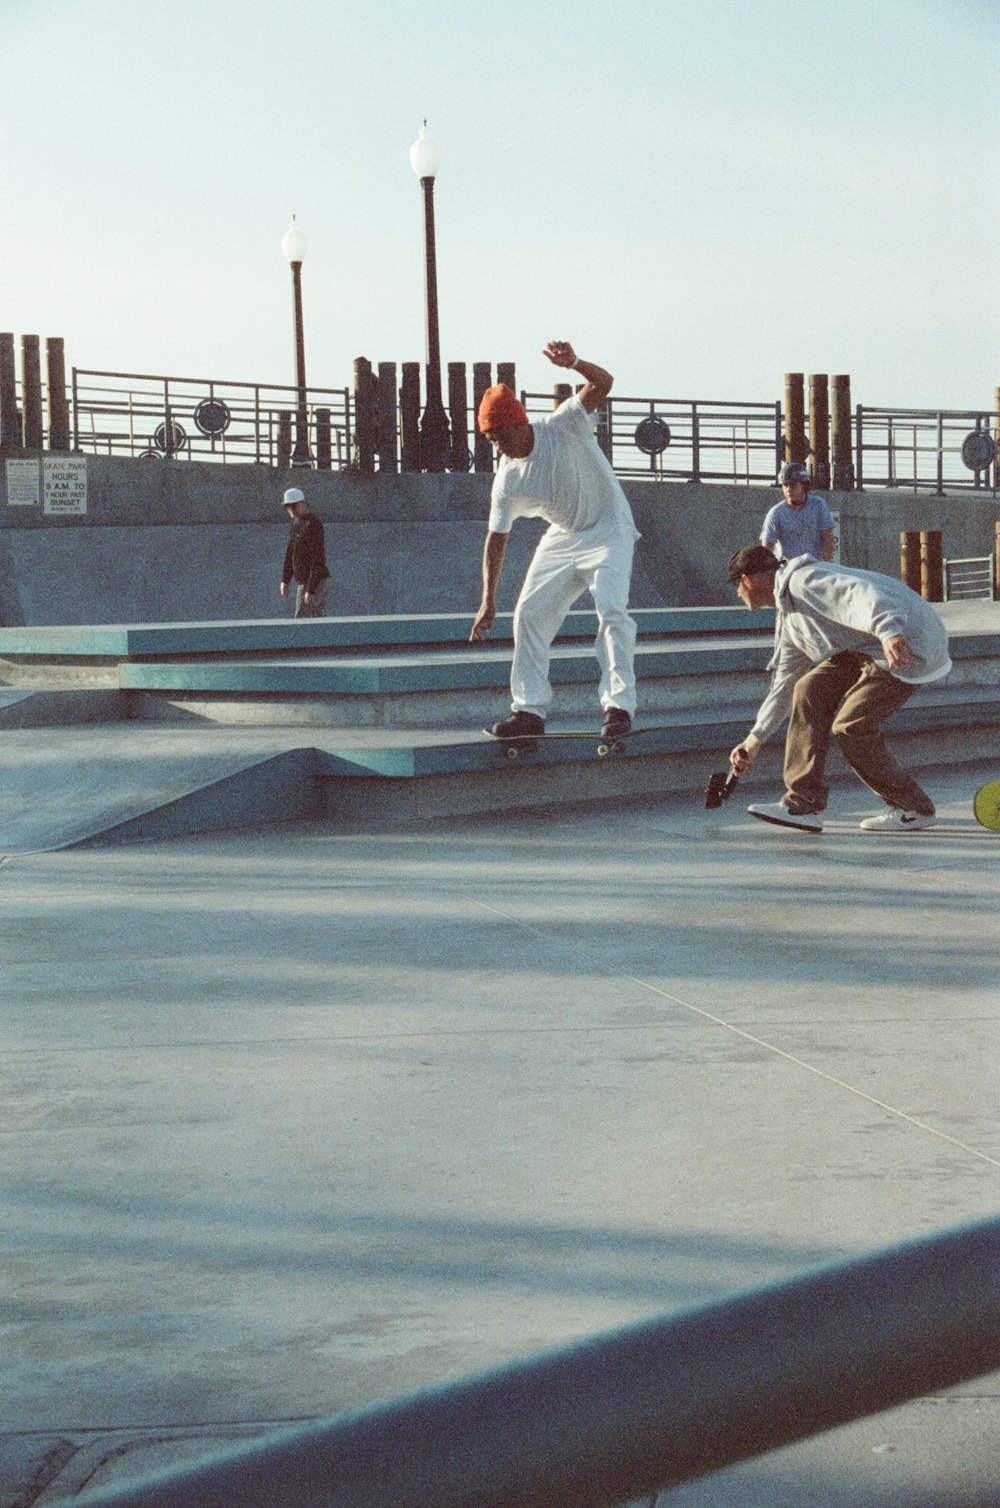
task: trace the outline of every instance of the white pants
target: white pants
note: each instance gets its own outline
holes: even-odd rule
[[[618,519],[575,534],[547,532],[541,540],[526,575],[514,614],[514,651],[511,680],[513,711],[523,710],[544,717],[553,695],[548,676],[552,642],[570,609],[586,589],[591,593],[599,620],[595,650],[601,673],[598,697],[602,708],[617,707],[634,717],[636,705],[634,658],[636,627],[627,610],[635,537],[630,525]]]

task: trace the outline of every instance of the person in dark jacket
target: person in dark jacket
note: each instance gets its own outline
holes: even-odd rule
[[[309,509],[303,492],[298,487],[285,490],[282,504],[290,518],[290,530],[280,585],[281,597],[287,597],[289,584],[293,578],[297,582],[295,618],[324,616],[329,572],[326,564],[324,530],[321,522]]]

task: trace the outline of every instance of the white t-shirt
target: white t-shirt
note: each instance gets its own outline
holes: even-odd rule
[[[548,521],[552,529],[569,534],[580,532],[616,518],[635,534],[629,503],[611,465],[594,438],[588,413],[576,394],[543,419],[532,422],[534,444],[530,455],[520,460],[503,456],[493,483],[488,527],[491,532],[507,534],[516,518],[538,516]]]

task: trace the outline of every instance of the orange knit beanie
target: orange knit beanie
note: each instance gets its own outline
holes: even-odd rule
[[[509,426],[529,423],[526,410],[511,390],[504,383],[488,388],[483,397],[478,412],[478,425],[481,432]]]

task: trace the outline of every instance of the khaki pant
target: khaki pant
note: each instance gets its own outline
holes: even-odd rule
[[[901,767],[887,749],[881,731],[883,723],[909,700],[919,687],[902,682],[862,654],[844,651],[833,655],[800,678],[796,685],[785,750],[784,776],[787,788],[786,803],[799,810],[822,811],[827,805],[828,787],[823,775],[831,738],[835,739],[856,775],[889,806],[933,816],[934,804],[918,784]]]

